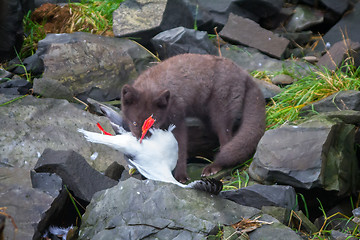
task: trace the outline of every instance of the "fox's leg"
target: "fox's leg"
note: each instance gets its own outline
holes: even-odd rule
[[[180,182],[185,183],[189,178],[187,174],[187,148],[188,136],[185,121],[176,124],[176,128],[173,131],[175,137],[178,142],[179,151],[178,155],[178,159],[176,167],[174,171],[174,177]]]

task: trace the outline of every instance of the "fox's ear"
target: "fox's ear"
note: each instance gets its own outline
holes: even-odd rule
[[[139,93],[138,92],[136,89],[131,86],[127,84],[125,84],[122,88],[121,94],[121,98],[122,104],[126,105],[130,105],[137,102]]]
[[[155,104],[160,108],[166,108],[168,106],[170,98],[170,91],[168,90],[164,90],[166,91],[161,92],[159,96],[155,99]]]

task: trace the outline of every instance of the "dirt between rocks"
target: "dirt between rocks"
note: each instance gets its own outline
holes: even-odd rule
[[[70,5],[58,5],[49,3],[45,3],[38,8],[33,11],[31,15],[31,20],[42,25],[45,33],[70,33],[78,31],[87,31],[96,34],[108,36],[113,36],[111,29],[104,31],[100,31],[92,25],[88,23],[85,17],[82,17],[82,8],[74,4]]]

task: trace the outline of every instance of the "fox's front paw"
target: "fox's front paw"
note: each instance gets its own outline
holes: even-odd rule
[[[223,168],[215,163],[213,163],[207,166],[203,169],[202,174],[201,176],[204,177],[208,177],[217,173]]]
[[[187,174],[186,172],[178,172],[178,171],[174,173],[176,180],[182,183],[186,183],[189,179],[190,181],[190,179]]]

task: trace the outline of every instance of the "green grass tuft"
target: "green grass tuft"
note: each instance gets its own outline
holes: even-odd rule
[[[335,71],[331,71],[327,69],[319,69],[310,73],[302,78],[298,78],[296,82],[283,88],[283,91],[272,99],[272,102],[267,105],[267,123],[268,129],[273,129],[279,127],[285,123],[294,121],[299,119],[299,111],[305,106],[314,102],[322,99],[340,91],[347,90],[360,90],[360,83],[359,79],[360,75],[360,67],[357,69],[350,65],[346,65]]]

